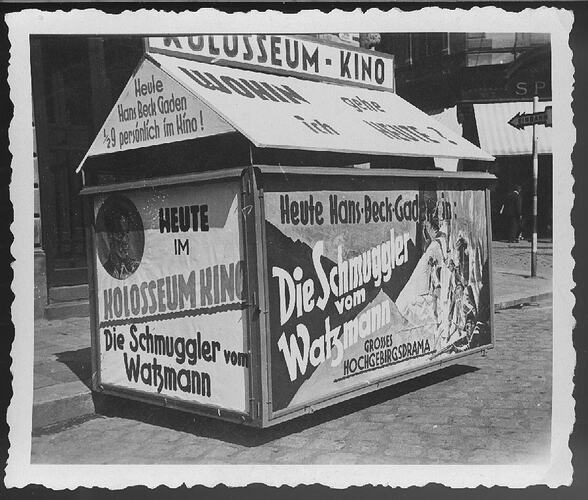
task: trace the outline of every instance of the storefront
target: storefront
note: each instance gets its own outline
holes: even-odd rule
[[[492,157],[406,102],[384,85],[386,73],[360,82],[351,71],[344,86],[300,74],[238,68],[153,52],[147,54],[126,86],[79,168],[84,178],[88,236],[94,390],[265,427],[435,369],[493,346],[490,204],[489,185],[494,177],[485,173],[446,172],[432,167],[432,158],[464,158],[490,161]],[[329,59],[329,48],[305,46],[318,62]],[[378,53],[364,53],[375,69]],[[224,40],[207,40],[217,50]],[[372,164],[389,168],[352,168]],[[283,36],[274,46],[285,47]]]
[[[533,114],[533,103],[522,101],[509,102],[474,104],[474,110],[478,133],[480,147],[497,158],[491,170],[498,178],[492,205],[493,223],[496,236],[506,239],[506,221],[502,220],[500,209],[508,193],[516,186],[520,186],[523,205],[523,236],[530,237],[532,230],[533,177],[532,170],[532,127],[517,129],[507,123],[518,114]],[[539,159],[538,182],[538,236],[543,237],[551,237],[552,225],[552,196],[553,176],[552,147],[552,128],[537,124],[537,143]],[[551,101],[541,101],[536,112],[542,112],[548,106],[552,105]]]

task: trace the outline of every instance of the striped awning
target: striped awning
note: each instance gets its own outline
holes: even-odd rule
[[[532,155],[532,127],[528,126],[519,131],[507,122],[518,113],[533,113],[533,102],[517,102],[474,104],[474,109],[481,149],[486,151],[495,156]],[[537,124],[538,148],[538,154],[552,154],[552,128]],[[546,106],[551,106],[551,102],[539,102],[536,112],[544,111]]]

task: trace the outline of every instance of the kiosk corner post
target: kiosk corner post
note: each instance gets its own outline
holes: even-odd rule
[[[86,196],[84,202],[85,209],[84,214],[85,226],[86,251],[88,267],[89,306],[90,324],[91,348],[91,365],[92,375],[91,380],[92,390],[97,391],[101,391],[100,371],[99,360],[99,334],[98,321],[99,315],[97,309],[96,284],[96,255],[94,251],[94,228],[95,222],[94,217],[93,206],[94,196]]]
[[[264,420],[268,418],[264,411],[264,385],[263,380],[268,376],[265,372],[265,344],[264,340],[265,328],[262,324],[265,320],[264,307],[264,298],[262,294],[260,284],[263,274],[258,242],[260,238],[258,220],[260,216],[260,211],[258,205],[258,192],[253,167],[244,168],[241,180],[241,207],[244,241],[244,252],[246,263],[247,274],[245,282],[246,286],[245,294],[247,305],[247,333],[248,351],[250,356],[249,383],[249,412],[253,425],[257,427],[264,427]]]
[[[491,345],[494,345],[495,340],[494,301],[494,284],[493,280],[492,247],[492,234],[491,211],[491,192],[489,187],[485,187],[486,197],[486,214],[487,236],[488,267],[489,304],[490,340]],[[483,351],[483,355],[485,355],[485,351]]]
[[[537,131],[536,130],[537,124],[533,123],[532,128],[532,138],[533,142],[532,147],[533,177],[533,202],[532,225],[532,244],[531,267],[531,277],[537,277],[537,197],[538,171]],[[537,113],[537,107],[539,98],[536,94],[533,98],[533,114]]]
[[[259,346],[258,351],[260,362],[259,373],[258,400],[258,406],[260,418],[259,426],[264,427],[271,425],[272,405],[271,397],[272,389],[270,373],[271,373],[271,343],[269,317],[269,286],[266,227],[265,203],[263,187],[258,186],[259,178],[263,175],[258,168],[252,166],[247,169],[251,182],[254,212],[254,223],[255,239],[253,243],[255,251],[255,262],[256,268],[255,277],[257,281],[256,296],[257,301],[256,310],[258,318],[257,325],[257,330]]]

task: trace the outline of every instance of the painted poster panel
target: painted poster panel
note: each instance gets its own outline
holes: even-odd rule
[[[249,357],[247,349],[243,288],[245,271],[239,216],[239,183],[231,182],[156,188],[100,195],[94,201],[98,336],[101,383],[150,394],[159,397],[216,406],[242,412],[248,411],[248,379]]]
[[[311,403],[341,392],[367,385],[410,369],[421,367],[491,342],[489,315],[488,245],[486,229],[485,192],[481,190],[456,190],[441,185],[425,190],[395,179],[393,189],[382,191],[303,191],[266,193],[266,223],[270,292],[272,402],[274,411]]]
[[[394,90],[394,59],[392,55],[353,47],[338,45],[330,45],[305,37],[288,35],[250,34],[209,35],[196,34],[188,36],[151,37],[147,39],[148,51],[176,57],[192,59],[230,66],[295,76],[312,80],[335,81],[349,85],[353,85]],[[348,39],[352,39],[352,34],[346,34]]]
[[[87,154],[89,156],[128,150],[220,134],[234,131],[234,129],[194,96],[149,60],[145,60],[134,75],[130,79],[91,146]]]
[[[364,154],[492,160],[491,156],[392,92],[332,84],[208,64],[152,53],[152,58],[175,79],[191,90],[204,102],[257,146],[265,147],[323,151],[350,152]]]

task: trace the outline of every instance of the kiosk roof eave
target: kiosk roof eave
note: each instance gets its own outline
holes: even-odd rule
[[[117,183],[85,187],[80,192],[81,195],[90,195],[107,192],[124,191],[132,189],[139,189],[185,184],[195,182],[205,182],[240,177],[247,167],[238,167],[185,174],[181,174]]]
[[[475,180],[491,181],[495,180],[496,176],[487,172],[469,171],[461,171],[457,172],[438,170],[390,169],[367,169],[344,167],[330,167],[320,168],[304,166],[281,166],[262,164],[254,164],[253,166],[263,174],[309,175],[314,176],[324,175],[331,176],[383,177],[427,178]]]

